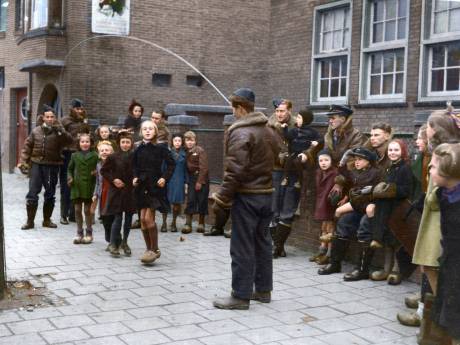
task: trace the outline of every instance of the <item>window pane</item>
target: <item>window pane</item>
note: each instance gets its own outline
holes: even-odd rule
[[[435,13],[434,22],[434,33],[442,33],[447,32],[448,18],[448,12],[438,12],[440,13]]]
[[[31,19],[31,29],[41,28],[42,27],[46,27],[47,25],[48,9],[48,1],[46,0],[32,0],[32,5],[31,12],[32,10]]]
[[[395,88],[395,92],[396,94],[400,94],[403,93],[404,73],[399,73],[397,74],[396,75]]]
[[[447,70],[447,80],[446,91],[454,91],[459,90],[459,77],[460,69],[451,69]]]
[[[351,46],[350,45],[350,31],[349,29],[345,29],[343,32],[343,44],[342,46],[343,48]]]
[[[334,13],[334,29],[337,30],[343,29],[344,25],[344,9],[338,9],[340,10],[336,10],[332,13]]]
[[[333,49],[338,49],[342,48],[342,31],[334,31],[333,34]]]
[[[383,89],[382,93],[385,94],[392,94],[393,92],[393,74],[389,75],[384,75],[383,78]]]
[[[331,76],[334,77],[339,77],[340,75],[340,59],[333,59],[335,60],[331,60]]]
[[[377,23],[379,24],[374,24],[373,29],[373,43],[383,42],[383,23]]]
[[[437,46],[434,46],[432,49],[432,58],[433,62],[432,63],[432,67],[444,67],[445,65],[445,46],[441,45]]]
[[[407,1],[405,0],[399,0],[398,7],[398,16],[401,17],[406,17],[407,13]]]
[[[386,20],[390,19],[394,19],[396,18],[396,14],[397,8],[396,0],[387,0],[386,3]]]
[[[396,36],[395,34],[396,32],[396,20],[386,21],[385,32],[385,41],[387,41],[394,40]]]
[[[323,50],[326,51],[331,50],[332,48],[332,32],[328,33],[325,33],[323,36]]]
[[[456,42],[458,43],[449,44],[448,47],[448,54],[447,65],[450,66],[460,66],[460,42]]]
[[[459,8],[460,6],[460,2],[458,1],[450,1],[450,8]]]
[[[383,71],[386,72],[393,72],[394,70],[394,53],[385,53],[383,59],[384,59],[383,64]]]
[[[449,2],[452,0],[435,0],[435,11],[447,10],[449,7]]]
[[[6,31],[7,21],[7,14],[8,10],[9,0],[0,0],[0,32]]]
[[[377,73],[381,73],[381,64],[382,54],[373,54],[371,57],[371,73],[373,74]]]
[[[384,18],[384,2],[382,1],[375,1],[374,4],[374,16],[373,20],[374,22],[378,21],[382,21]]]
[[[398,21],[398,30],[397,39],[404,39],[406,36],[406,19],[401,19],[399,20]]]
[[[380,93],[380,76],[372,76],[371,79],[370,94],[373,95],[379,95]]]
[[[396,71],[404,71],[404,51],[402,50],[398,50],[396,53]]]
[[[328,90],[329,80],[322,80],[320,86],[320,97],[328,97]]]
[[[329,78],[329,63],[326,61],[322,61],[321,64],[321,78]]]
[[[339,79],[334,79],[332,80],[331,81],[331,90],[330,97],[338,97],[339,95]]]
[[[444,70],[435,70],[437,71],[432,71],[432,75],[431,90],[434,91],[443,91],[444,89]]]
[[[341,59],[342,63],[341,76],[345,76],[346,78],[347,74],[347,58],[345,57]]]
[[[458,9],[451,10],[449,14],[449,31],[451,32],[460,31],[460,8],[456,8]]]
[[[323,31],[331,31],[333,28],[333,24],[334,18],[333,11],[328,11],[323,14],[324,16],[324,24]]]
[[[345,97],[346,95],[346,78],[341,78],[341,85],[340,96]]]

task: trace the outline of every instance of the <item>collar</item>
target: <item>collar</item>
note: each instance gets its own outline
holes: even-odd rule
[[[446,199],[450,203],[455,203],[459,201],[460,201],[460,183],[453,188],[452,189],[442,188],[442,197]]]

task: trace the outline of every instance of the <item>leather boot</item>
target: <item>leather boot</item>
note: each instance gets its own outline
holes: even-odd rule
[[[367,242],[358,242],[360,247],[360,256],[358,265],[352,272],[345,274],[344,279],[346,281],[356,281],[370,278],[369,277],[369,268],[373,257],[374,251]]]
[[[214,301],[213,303],[214,307],[219,308],[217,309],[238,310],[248,310],[249,308],[249,300],[241,299],[237,297],[231,296],[230,297],[219,299]]]
[[[61,213],[60,223],[64,225],[68,225],[69,223],[68,218],[67,220],[67,215],[65,213],[65,209],[66,209],[63,201],[61,199],[60,208],[60,215]]]
[[[275,237],[273,253],[273,258],[284,257],[286,257],[286,253],[284,247],[284,245],[291,232],[291,227],[286,225],[282,223],[279,223],[276,229],[276,233]]]
[[[160,229],[161,232],[167,232],[167,213],[162,213],[162,225]]]
[[[222,212],[219,212],[215,213],[215,221],[214,225],[210,230],[210,231],[204,233],[204,236],[219,236],[224,235],[224,228],[226,223],[227,223],[229,216],[229,211],[227,210],[222,210]]]
[[[178,215],[179,215],[180,211],[180,205],[173,205],[172,217],[171,228],[171,232],[176,232],[178,231],[176,223]]]
[[[337,273],[341,272],[341,263],[345,256],[346,251],[349,245],[349,241],[345,239],[340,238],[336,238],[332,241],[331,252],[330,263],[324,267],[319,269],[318,272],[319,275],[328,275],[333,273]]]
[[[45,202],[43,206],[43,219],[42,226],[44,227],[53,228],[57,228],[57,225],[51,221],[51,216],[53,212],[54,207],[54,203],[49,202]]]
[[[38,205],[34,205],[28,204],[26,205],[27,217],[27,221],[21,228],[22,230],[26,230],[33,229],[34,227],[34,221]]]
[[[373,272],[370,276],[370,279],[376,281],[381,281],[386,280],[392,271],[394,266],[395,261],[394,260],[394,250],[390,247],[386,247],[385,249],[384,262],[384,266],[382,270],[378,270]]]
[[[420,331],[417,336],[417,340],[418,344],[423,345],[450,345],[451,343],[450,337],[435,323],[432,320],[431,316],[431,312],[433,304],[435,298],[432,294],[426,293],[424,299],[424,303],[423,316],[421,322]]]
[[[188,234],[192,232],[192,216],[191,214],[187,214],[186,217],[186,223],[182,229],[181,232],[184,234]]]

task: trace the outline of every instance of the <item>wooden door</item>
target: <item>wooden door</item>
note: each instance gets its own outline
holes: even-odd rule
[[[20,163],[19,162],[20,154],[22,149],[24,145],[24,142],[27,137],[28,130],[27,129],[27,89],[25,88],[16,90],[16,117],[17,121],[16,138],[16,164]]]

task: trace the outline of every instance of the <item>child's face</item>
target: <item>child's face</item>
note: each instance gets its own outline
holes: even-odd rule
[[[439,174],[439,160],[437,156],[433,154],[431,161],[429,165],[429,172],[432,180],[435,185],[441,187],[447,187],[448,185],[449,179]]]
[[[427,147],[427,145],[420,132],[419,131],[416,141],[416,145],[419,151],[423,153],[424,152],[426,151]]]
[[[143,139],[150,141],[151,140],[155,137],[156,133],[156,130],[152,122],[147,122],[142,125],[142,131],[141,129]]]
[[[319,166],[321,170],[326,170],[330,168],[332,163],[331,158],[329,155],[320,155],[318,158],[318,160]]]
[[[186,138],[185,141],[185,145],[187,149],[192,149],[196,144],[196,140],[193,138]]]
[[[158,113],[154,112],[153,112],[151,116],[152,121],[158,126],[160,123],[162,119],[162,115]]]
[[[402,155],[402,151],[400,145],[396,142],[391,142],[388,147],[388,156],[391,161],[394,162],[398,161],[401,157]]]
[[[355,157],[354,164],[354,165],[357,170],[361,170],[366,168],[369,167],[370,163],[369,161],[361,157]]]
[[[91,145],[90,137],[85,135],[80,138],[79,143],[80,148],[82,151],[86,151],[90,149]]]
[[[105,140],[109,138],[110,134],[109,128],[107,127],[101,127],[99,130],[99,135],[101,138],[101,139]]]
[[[303,119],[301,115],[299,114],[297,114],[296,119],[296,123],[297,127],[301,127],[303,123]]]
[[[182,138],[178,137],[174,137],[172,143],[173,143],[173,147],[177,150],[179,150],[181,148],[182,144]]]
[[[132,114],[134,118],[140,118],[142,115],[142,108],[139,106],[135,106],[132,111]]]
[[[109,155],[113,153],[113,149],[111,145],[100,145],[98,149],[99,158],[103,161],[105,161]]]
[[[132,147],[132,140],[128,138],[122,138],[120,141],[120,149],[124,152],[125,152],[129,151]]]

